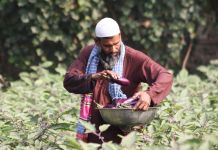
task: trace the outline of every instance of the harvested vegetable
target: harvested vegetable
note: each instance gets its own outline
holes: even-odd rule
[[[130,81],[128,79],[121,77],[122,78],[115,79],[111,78],[111,81],[118,84],[125,86],[129,86],[130,85]]]
[[[95,102],[97,106],[97,108],[113,108],[111,109],[116,108],[133,108],[136,103],[137,103],[138,99],[138,97],[134,99],[133,98],[123,99],[120,100],[120,102],[118,102],[115,104],[109,104],[105,106],[103,106]],[[119,101],[118,99],[117,101]]]

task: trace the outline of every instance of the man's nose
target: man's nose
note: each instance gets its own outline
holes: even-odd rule
[[[112,45],[110,48],[110,52],[113,53],[117,52],[117,49],[115,45]]]

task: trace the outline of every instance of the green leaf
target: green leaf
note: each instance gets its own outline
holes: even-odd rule
[[[177,111],[174,117],[175,121],[180,121],[182,119],[185,109],[180,109],[182,110]]]
[[[205,134],[203,138],[205,140],[203,141],[208,141],[214,145],[218,145],[218,139],[217,141],[218,137],[218,135],[216,132],[213,136],[213,134]]]
[[[28,134],[28,139],[34,139],[38,134],[38,132],[34,132],[30,134]]]
[[[24,13],[21,17],[22,22],[24,23],[28,23],[30,21],[27,15],[25,14]]]
[[[203,126],[204,126],[207,121],[207,115],[208,114],[204,113],[202,115],[201,113],[200,120],[200,125]]]
[[[43,63],[42,62],[41,67],[46,68],[47,68],[53,65],[53,62],[49,61],[47,61]]]
[[[76,142],[76,139],[68,136],[65,140],[64,143],[67,147],[70,147],[77,150],[82,150],[82,147],[77,140]]]
[[[182,82],[183,82],[187,79],[188,75],[188,71],[186,69],[182,69],[179,73],[177,77],[177,81]]]
[[[27,0],[31,3],[36,3],[36,0]]]
[[[83,150],[97,150],[100,146],[100,144],[90,143],[86,143],[82,141],[79,141],[80,145],[81,145]]]
[[[210,148],[209,144],[206,140],[206,142],[203,142],[200,146],[199,150],[209,150]]]
[[[59,74],[63,76],[66,72],[66,69],[62,67],[59,65],[56,69],[55,67],[55,71],[59,73]]]
[[[183,98],[187,98],[189,94],[188,95],[188,90],[187,89],[183,89],[181,92],[180,96],[183,100]]]
[[[152,134],[156,131],[155,130],[153,125],[149,125],[148,127],[148,131],[151,135]]]
[[[92,124],[88,122],[81,120],[80,119],[80,123],[86,128],[86,133],[89,133],[96,132],[95,126]]]
[[[119,146],[111,142],[106,142],[108,143],[103,143],[102,145],[102,149],[105,150],[116,150],[121,149]]]
[[[136,139],[136,132],[134,131],[130,133],[122,139],[121,144],[123,146],[129,148],[134,147]]]
[[[104,124],[99,127],[100,132],[103,132],[107,130],[110,126],[109,124]]]
[[[20,75],[21,78],[26,84],[31,85],[32,85],[32,81],[29,77],[21,76]]]
[[[21,7],[25,6],[27,3],[27,1],[25,0],[19,0],[18,2],[18,6]]]
[[[8,125],[3,125],[5,126],[0,126],[0,132],[1,130],[0,134],[2,132],[9,132],[15,129],[13,127]]]
[[[56,123],[58,124],[53,124],[49,127],[52,129],[56,130],[60,129],[65,130],[72,130],[70,128],[71,124],[67,123]]]

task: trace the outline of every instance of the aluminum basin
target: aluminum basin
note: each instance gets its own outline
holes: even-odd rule
[[[137,125],[144,125],[150,122],[155,116],[157,109],[157,107],[151,107],[146,111],[144,111],[134,110],[130,108],[98,108],[103,119],[106,123],[117,126],[129,126],[129,127]]]

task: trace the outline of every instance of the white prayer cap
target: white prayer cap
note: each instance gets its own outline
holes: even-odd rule
[[[108,17],[101,19],[97,24],[95,30],[96,37],[111,37],[119,34],[120,33],[120,29],[118,23],[114,20],[111,18],[106,18]]]

